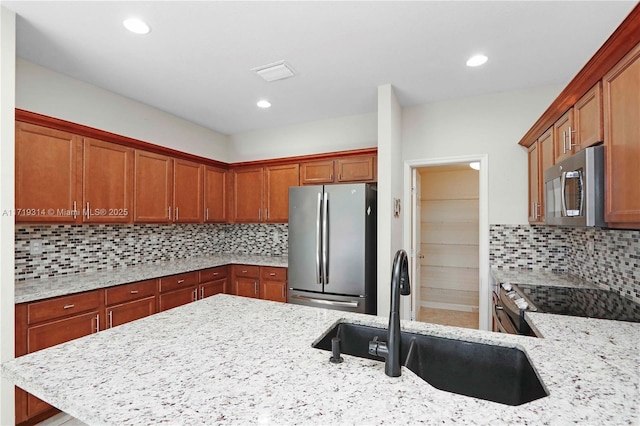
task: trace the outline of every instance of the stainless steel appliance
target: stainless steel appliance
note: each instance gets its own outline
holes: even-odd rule
[[[343,184],[337,185],[293,187],[289,189],[288,270],[288,302],[303,305],[372,314],[376,314],[377,260],[376,242],[377,226],[377,188],[375,184]]]
[[[566,159],[556,164],[544,172],[545,192],[545,223],[551,225],[580,226],[593,226],[602,227],[606,226],[604,219],[604,147],[600,146],[586,148]]]

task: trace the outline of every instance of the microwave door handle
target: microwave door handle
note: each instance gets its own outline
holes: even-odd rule
[[[316,266],[315,270],[316,274],[316,284],[322,284],[321,258],[321,221],[322,199],[322,193],[318,193],[317,199],[316,222],[316,258],[315,260]]]
[[[584,184],[583,177],[584,177],[582,172],[581,170],[578,174],[579,185],[580,191],[580,199],[579,212],[579,216],[583,216],[584,196],[585,198]]]
[[[567,212],[565,195],[566,173],[567,172],[562,172],[561,175],[561,180],[560,184],[561,190],[561,217],[565,217],[567,216]]]

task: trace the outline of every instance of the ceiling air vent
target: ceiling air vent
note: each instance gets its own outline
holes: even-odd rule
[[[253,68],[251,71],[255,72],[266,81],[269,82],[285,79],[294,76],[295,74],[294,70],[284,61],[281,61]]]

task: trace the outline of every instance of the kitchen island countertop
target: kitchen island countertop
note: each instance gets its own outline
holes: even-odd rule
[[[401,378],[385,377],[383,363],[344,355],[343,364],[329,364],[329,352],[312,348],[311,344],[339,320],[386,327],[386,318],[286,304],[220,294],[136,321],[6,362],[2,366],[2,374],[19,386],[88,424],[312,424],[443,424],[638,424],[640,419],[639,364],[638,348],[631,345],[618,345],[605,338],[584,339],[582,333],[561,333],[544,338],[509,335],[415,322],[402,322],[402,329],[443,337],[517,347],[526,351],[550,395],[519,406],[510,406],[441,391],[434,388],[403,367]],[[544,323],[552,315],[540,314],[533,317],[538,328],[555,327]],[[593,328],[613,326],[615,321],[601,321],[588,325]],[[640,324],[629,324],[634,339],[640,332]]]
[[[236,254],[221,254],[217,255],[201,256],[112,269],[95,272],[61,275],[52,277],[20,281],[15,281],[15,292],[14,299],[16,304],[28,302],[119,285],[166,276],[232,264],[247,264],[261,266],[287,267],[288,263],[287,256],[271,256]]]

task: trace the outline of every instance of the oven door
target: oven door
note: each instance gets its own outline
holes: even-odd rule
[[[509,315],[505,312],[505,308],[501,305],[500,300],[498,296],[495,292],[492,292],[493,302],[493,331],[504,333],[513,334],[518,334],[517,330]]]

